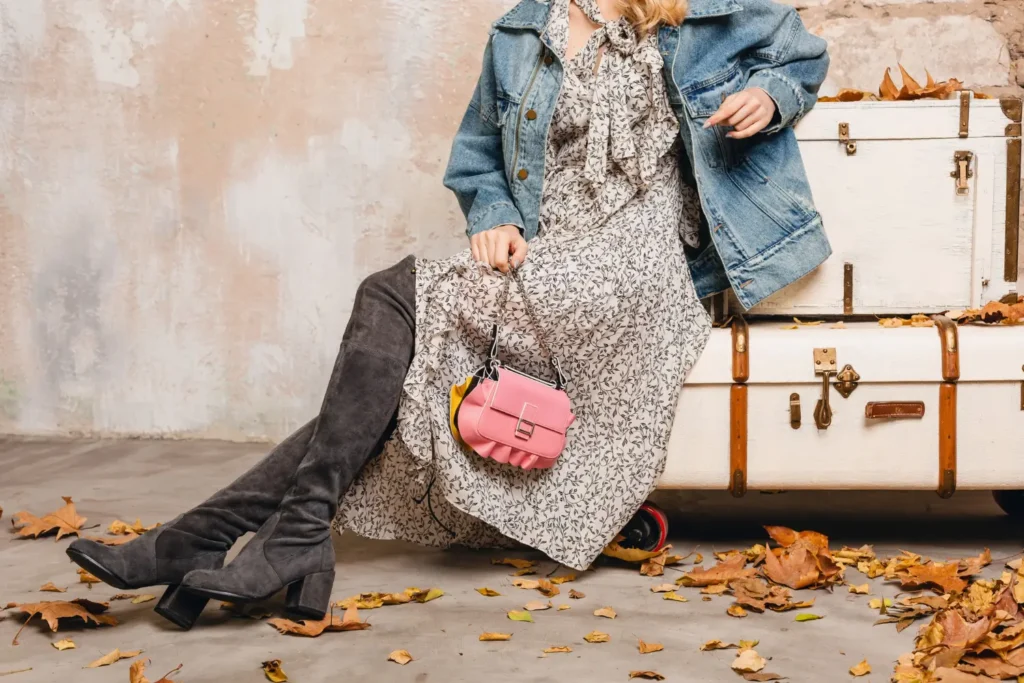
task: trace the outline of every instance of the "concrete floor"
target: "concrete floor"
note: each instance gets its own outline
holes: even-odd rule
[[[866,657],[876,672],[858,681],[887,682],[897,657],[911,648],[915,628],[897,634],[891,625],[874,627],[866,596],[851,596],[847,591],[800,593],[818,599],[813,611],[826,619],[796,624],[793,613],[728,617],[728,597],[702,602],[697,590],[685,590],[689,603],[667,602],[647,588],[679,576],[671,571],[665,579],[642,578],[635,568],[601,566],[567,585],[553,602],[571,604],[571,610],[535,612],[535,624],[510,622],[505,613],[541,596],[511,586],[511,568],[490,565],[489,560],[508,553],[436,550],[346,537],[340,540],[336,598],[370,590],[395,591],[411,586],[443,588],[447,595],[435,601],[360,612],[374,627],[363,632],[329,633],[315,639],[282,636],[264,622],[230,619],[225,612],[209,608],[195,630],[182,632],[153,614],[151,604],[112,603],[111,613],[123,622],[115,628],[73,628],[53,634],[38,625],[26,627],[16,648],[9,645],[21,622],[13,612],[0,626],[0,673],[32,666],[33,670],[4,677],[3,682],[128,682],[128,661],[89,671],[81,667],[113,649],[145,649],[152,681],[181,662],[184,666],[174,680],[191,682],[262,682],[261,661],[281,658],[291,681],[298,683],[329,681],[592,681],[625,683],[631,670],[657,670],[669,681],[741,681],[729,668],[734,652],[700,652],[697,647],[706,640],[759,639],[758,653],[771,659],[766,669],[802,683],[851,680],[846,670]],[[673,544],[685,553],[697,547],[705,554],[764,540],[759,524],[779,524],[827,532],[837,545],[873,543],[880,556],[904,548],[939,558],[973,555],[990,546],[995,560],[988,574],[997,575],[1002,560],[1021,551],[1020,533],[984,493],[963,493],[947,503],[928,493],[852,493],[753,495],[739,502],[718,494],[663,494],[674,518]],[[23,508],[40,515],[61,505],[60,495],[73,495],[80,514],[103,528],[115,518],[151,522],[169,519],[239,473],[266,452],[263,446],[213,442],[0,440],[0,503],[7,519]],[[21,540],[6,532],[0,534],[0,604],[86,597],[103,600],[118,591],[101,584],[90,589],[76,582],[75,569],[63,553],[68,540]],[[483,643],[476,638],[483,631],[514,632],[511,642]],[[395,649],[408,649],[416,660],[404,667],[385,661]],[[596,628],[612,635],[609,644],[586,644],[581,637]],[[663,652],[639,655],[636,638],[665,645]],[[36,591],[48,580],[71,589],[64,596]],[[595,617],[592,610],[607,605],[619,612],[615,621]],[[543,647],[570,644],[573,653],[541,656]],[[872,595],[896,595],[896,587],[872,581]],[[78,649],[58,652],[50,643],[71,636]],[[502,597],[484,598],[473,590],[484,585],[500,592]],[[585,600],[566,600],[569,587],[586,593]],[[849,581],[862,584],[866,579],[851,570]],[[553,564],[540,563],[544,574]]]

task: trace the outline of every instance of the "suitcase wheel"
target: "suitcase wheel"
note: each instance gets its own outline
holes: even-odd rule
[[[1024,491],[1018,490],[998,490],[993,492],[993,497],[998,506],[1006,513],[1010,516],[1019,519],[1024,517]]]
[[[647,502],[643,504],[621,533],[624,538],[620,545],[625,548],[636,548],[652,552],[660,550],[666,543],[668,532],[668,520],[664,512],[652,503]]]

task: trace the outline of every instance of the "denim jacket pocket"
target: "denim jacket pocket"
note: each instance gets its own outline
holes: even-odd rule
[[[744,73],[735,64],[711,77],[684,87],[681,92],[683,102],[690,116],[699,127],[695,130],[695,146],[699,148],[708,165],[713,168],[730,168],[743,163],[748,140],[736,140],[726,137],[729,127],[721,124],[705,131],[701,126],[722,104],[727,97],[742,90],[745,85]]]
[[[514,111],[517,107],[519,102],[517,98],[507,93],[499,91],[496,98],[497,118],[498,125],[503,128],[507,126],[509,119],[510,113]]]

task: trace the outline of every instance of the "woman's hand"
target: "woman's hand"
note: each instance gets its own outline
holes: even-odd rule
[[[727,137],[736,139],[750,137],[762,130],[771,122],[776,110],[775,104],[771,97],[763,90],[759,88],[749,88],[727,97],[719,108],[704,124],[705,129],[723,123],[733,127],[733,131],[726,134]]]
[[[525,261],[528,245],[515,225],[502,225],[473,235],[470,239],[472,255],[476,261],[486,263],[504,273],[508,273],[510,269],[510,261],[513,267],[517,267]]]

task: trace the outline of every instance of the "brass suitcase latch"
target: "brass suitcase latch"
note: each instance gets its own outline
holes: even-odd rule
[[[974,176],[974,172],[971,166],[974,156],[972,152],[968,151],[957,151],[954,155],[954,169],[949,175],[956,180],[956,194],[960,196],[968,195],[970,188],[968,180]]]
[[[822,377],[822,394],[816,405],[813,414],[816,427],[820,430],[828,429],[831,424],[833,414],[830,405],[830,387],[829,378],[837,371],[836,348],[816,348],[813,352],[815,374]]]

